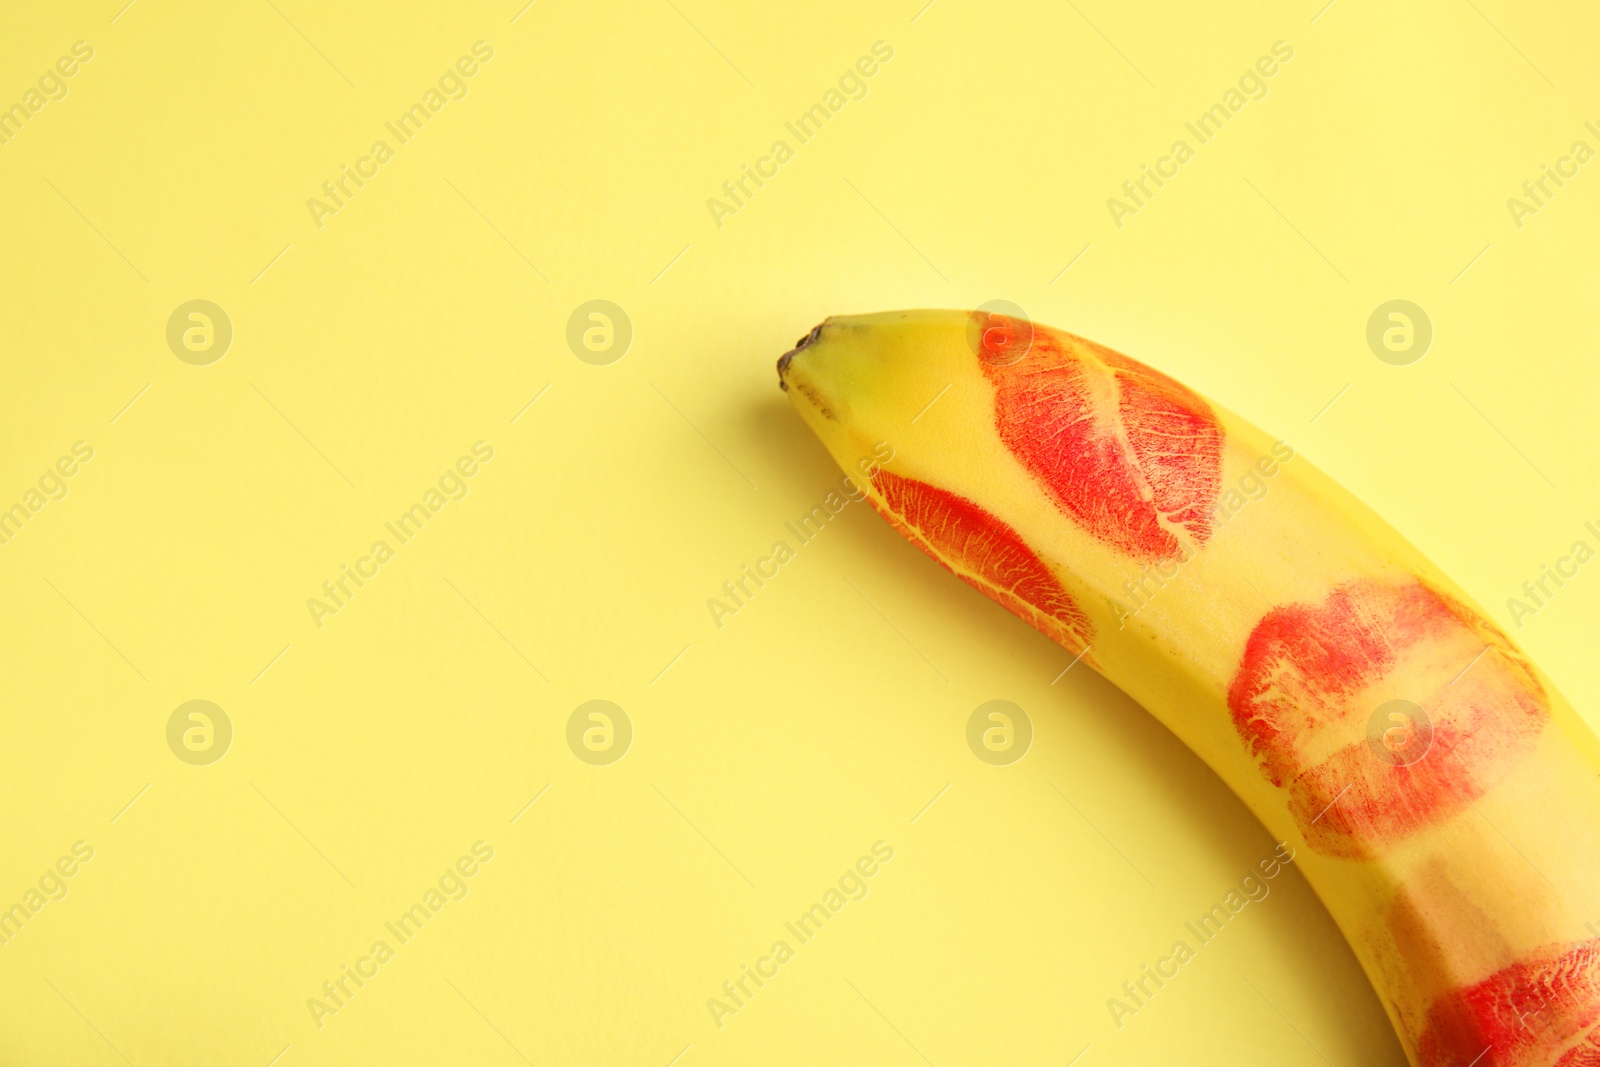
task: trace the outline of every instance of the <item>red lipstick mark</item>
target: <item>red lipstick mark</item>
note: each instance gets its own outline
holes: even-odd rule
[[[1227,698],[1235,725],[1269,781],[1290,791],[1290,809],[1310,845],[1319,853],[1352,858],[1365,858],[1407,835],[1445,820],[1499,782],[1533,745],[1548,716],[1545,693],[1525,660],[1494,625],[1457,601],[1415,580],[1392,585],[1363,579],[1336,587],[1321,605],[1296,604],[1274,608],[1255,626]],[[1432,739],[1425,755],[1411,763],[1377,758],[1365,732],[1373,711],[1393,700],[1419,705],[1431,723]]]
[[[1017,532],[974,502],[929,484],[880,469],[871,480],[885,502],[869,496],[873,505],[902,535],[952,572],[1072,652],[1083,653],[1093,636],[1093,625],[1047,565],[1027,546]]]
[[[1541,1067],[1600,1067],[1600,941],[1592,940],[1568,945],[1553,945],[1537,950],[1475,985],[1457,989],[1440,997],[1429,1011],[1428,1022],[1417,1048],[1420,1067]]]
[[[1200,546],[1211,534],[1211,513],[1220,485],[1221,429],[1207,402],[1181,384],[1113,350],[1072,335],[990,314],[979,334],[979,361],[996,391],[995,419],[999,436],[1026,468],[1045,485],[1058,506],[1100,539],[1142,560],[1176,555],[1181,536]]]

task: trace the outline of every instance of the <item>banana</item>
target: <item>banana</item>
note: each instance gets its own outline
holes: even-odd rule
[[[829,318],[778,360],[780,382],[803,418],[885,518],[921,550],[1057,642],[1144,705],[1224,779],[1295,858],[1349,941],[1416,1067],[1600,1066],[1600,942],[1587,923],[1600,914],[1600,743],[1542,673],[1470,599],[1389,526],[1292,449],[1163,374],[1097,343],[1019,319],[979,312],[923,310]]]

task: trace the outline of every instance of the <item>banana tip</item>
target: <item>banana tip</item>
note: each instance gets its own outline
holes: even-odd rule
[[[779,378],[780,389],[787,391],[788,387],[784,376],[790,363],[797,354],[818,340],[826,322],[816,325],[808,334],[798,340],[793,348],[783,354],[777,361],[777,370]]]

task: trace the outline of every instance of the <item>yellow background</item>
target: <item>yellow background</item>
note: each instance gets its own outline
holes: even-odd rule
[[[838,475],[776,388],[773,360],[826,314],[1000,300],[1151,362],[1284,438],[1374,506],[1511,627],[1504,602],[1599,519],[1592,311],[1600,244],[1600,163],[1591,163],[1519,230],[1504,202],[1600,120],[1599,13],[1586,5],[1457,0],[1213,4],[737,3],[709,0],[361,5],[115,1],[11,7],[0,35],[0,106],[16,101],[78,39],[95,55],[0,152],[5,332],[0,504],[10,506],[78,439],[96,454],[0,553],[5,620],[0,906],[10,906],[80,839],[96,854],[0,952],[0,1062],[110,1064],[897,1064],[1402,1063],[1398,1043],[1340,935],[1292,868],[1119,1031],[1105,1006],[1273,846],[1208,769],[1115,689],[1060,650],[939,570],[856,504],[718,630],[705,603],[823,497]],[[1513,632],[1596,726],[1600,565]],[[305,604],[480,438],[496,457],[321,629]],[[1280,39],[1295,58],[1120,230],[1105,204]],[[879,839],[895,858],[737,1014],[715,1025],[706,1004]],[[496,856],[339,1012],[316,1025],[306,1004],[480,838]],[[495,57],[321,229],[305,205],[479,39]],[[1436,328],[1431,352],[1407,368],[1379,362],[1363,339],[1371,310],[1394,297],[1418,302]],[[1028,709],[1037,737],[1018,764],[986,766],[965,745],[967,716],[997,697]],[[233,321],[232,349],[208,367],[180,362],[164,340],[168,315],[191,298],[216,301]],[[599,697],[625,708],[636,735],[619,763],[584,765],[564,740],[573,708]],[[225,708],[236,735],[219,763],[190,767],[166,746],[167,717],[191,698]],[[581,363],[564,341],[572,309],[600,297],[626,309],[635,337],[618,363]],[[895,53],[809,144],[783,130],[880,39]],[[738,213],[715,224],[705,202],[783,137],[797,153]]]

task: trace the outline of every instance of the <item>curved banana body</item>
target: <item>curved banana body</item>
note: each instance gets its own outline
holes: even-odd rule
[[[1295,846],[1297,861],[1356,951],[1414,1064],[1424,1067],[1600,1066],[1600,941],[1587,925],[1600,917],[1600,744],[1545,677],[1461,591],[1384,522],[1292,450],[1157,371],[1085,339],[1005,317],[955,311],[908,311],[828,319],[779,361],[780,380],[803,417],[882,514],[914,544],[1088,663],[1150,710],[1224,779],[1277,838]]]

